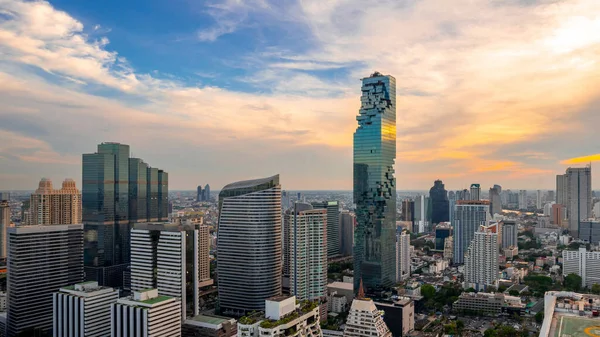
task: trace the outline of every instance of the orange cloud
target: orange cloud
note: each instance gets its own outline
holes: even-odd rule
[[[593,154],[595,155],[591,155],[579,157],[568,159],[561,161],[561,164],[571,165],[574,164],[583,164],[598,161],[600,161],[600,154]]]

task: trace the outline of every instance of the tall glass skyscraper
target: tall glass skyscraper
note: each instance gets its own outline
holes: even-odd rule
[[[395,235],[396,231],[396,182],[394,176],[394,166],[396,155],[396,81],[394,77],[376,72],[369,77],[362,79],[361,108],[357,117],[358,127],[354,135],[354,201],[356,205],[357,227],[355,231],[354,264],[354,288],[357,292],[361,278],[367,290],[391,286],[395,283],[396,271]]]

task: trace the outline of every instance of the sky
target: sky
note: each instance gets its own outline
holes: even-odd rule
[[[74,178],[81,187],[81,154],[94,152],[98,143],[108,141],[130,144],[134,156],[169,173],[170,189],[193,189],[208,182],[215,191],[230,182],[280,174],[284,190],[352,190],[352,139],[360,102],[360,79],[376,71],[394,76],[397,81],[397,148],[396,173],[398,190],[427,189],[441,178],[449,189],[461,189],[478,182],[484,189],[496,184],[515,189],[555,189],[555,174],[592,162],[594,187],[600,187],[600,171],[593,162],[600,160],[600,0],[254,0],[38,1],[0,0],[0,189],[35,189],[40,178],[48,177],[57,185],[65,178]]]

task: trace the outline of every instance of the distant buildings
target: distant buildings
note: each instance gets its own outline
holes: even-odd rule
[[[8,242],[9,240],[7,291],[8,296],[7,335],[12,336],[28,332],[34,329],[48,331],[52,329],[53,315],[53,299],[52,294],[62,287],[82,282],[84,277],[83,264],[83,226],[78,223],[68,225],[24,226],[8,228]]]
[[[543,206],[543,195],[541,190],[537,190],[536,193],[536,209],[541,210]]]
[[[435,233],[435,247],[434,245],[435,250],[443,251],[445,246],[445,241],[448,237],[452,236],[452,227],[446,224],[438,224],[440,225],[436,226]]]
[[[429,194],[431,202],[431,223],[436,224],[443,222],[449,222],[449,204],[447,192],[443,183],[441,180],[436,180],[433,187],[430,190]]]
[[[341,254],[344,256],[352,256],[353,252],[354,238],[354,230],[355,226],[356,218],[353,213],[346,211],[342,211],[340,215],[341,233]]]
[[[339,201],[325,201],[323,202],[318,202],[312,203],[313,208],[318,209],[323,209],[327,210],[327,222],[326,226],[327,232],[327,256],[330,257],[338,256],[340,253],[340,220]]]
[[[568,168],[565,175],[567,192],[567,201],[565,205],[567,210],[566,216],[569,221],[569,229],[572,236],[579,238],[578,234],[580,221],[586,220],[592,217],[592,185],[591,166],[583,168]]]
[[[116,303],[112,304],[111,311],[111,337],[128,337],[133,336],[156,337],[168,336],[181,337],[181,305],[178,299],[172,297],[159,295],[157,289],[147,289],[140,292],[135,292],[129,297],[119,299]]]
[[[528,207],[527,191],[525,190],[521,190],[519,191],[518,202],[518,206],[520,210],[526,210]]]
[[[453,227],[454,233],[453,242],[454,246],[453,259],[453,263],[460,264],[464,263],[464,256],[469,246],[475,235],[475,232],[479,229],[481,225],[486,223],[489,218],[489,201],[466,201],[458,201],[454,211],[454,220]]]
[[[394,165],[396,154],[396,81],[394,77],[376,72],[369,77],[362,79],[361,108],[357,117],[358,127],[354,135],[354,202],[356,206],[357,227],[355,231],[354,264],[354,275],[355,289],[358,290],[358,282],[362,279],[369,290],[382,287],[388,287],[394,285],[396,276],[395,263],[396,200],[396,181],[394,177]]]
[[[203,202],[204,201],[210,201],[211,199],[211,192],[210,185],[208,184],[206,184],[202,193]]]
[[[11,215],[10,206],[7,200],[0,200],[0,258],[6,258],[7,256],[8,245],[7,244],[7,231],[11,224]]]
[[[399,281],[404,280],[410,277],[411,271],[410,245],[410,234],[404,231],[397,235],[396,246],[396,260],[397,264],[396,268],[397,272],[396,280]]]
[[[600,252],[589,252],[584,248],[579,248],[579,250],[572,251],[568,250],[563,250],[562,254],[563,262],[563,276],[566,276],[572,273],[579,275],[582,279],[582,287],[590,287],[594,284],[600,284]]]
[[[596,220],[588,220],[580,222],[579,233],[579,239],[590,243],[594,245],[600,245],[600,221]]]
[[[517,237],[518,239],[518,228],[516,222],[508,220],[504,220],[502,224],[501,237],[502,235],[501,242],[501,248],[518,247]]]
[[[453,305],[453,309],[459,313],[468,313],[482,315],[495,315],[501,313],[515,314],[519,315],[523,313],[525,309],[525,305],[521,303],[521,297],[510,296],[500,293],[486,293],[482,292],[476,293],[471,293],[465,292],[460,295],[458,299]]]
[[[497,226],[480,226],[480,230],[475,233],[464,259],[465,265],[464,279],[465,284],[465,288],[473,288],[478,291],[485,290],[489,286],[493,286],[497,288],[499,279],[498,248],[498,239]]]
[[[419,195],[416,199],[414,203],[415,207],[414,227],[413,232],[418,233],[423,233],[429,231],[431,216],[431,201],[429,197],[424,195]]]
[[[501,186],[497,185],[494,185],[494,187],[490,188],[489,192],[490,206],[490,213],[493,217],[496,214],[501,214],[502,212],[502,207],[501,194],[502,190]]]
[[[202,200],[202,187],[203,186],[199,185],[197,186],[196,199],[197,202],[201,202]]]
[[[271,177],[233,183],[225,186],[219,193],[219,215],[217,252],[218,260],[217,268],[219,305],[220,312],[240,316],[252,311],[264,311],[265,299],[281,295],[282,255],[281,187],[279,183],[279,174]]]
[[[470,200],[477,200],[475,201],[481,200],[481,189],[480,184],[471,184],[470,189]]]
[[[562,226],[565,219],[566,213],[566,208],[561,204],[553,204],[551,208],[550,220],[551,224]]]
[[[53,337],[60,337],[83,336],[90,337],[101,337],[110,336],[111,330],[111,305],[117,301],[119,297],[119,291],[112,288],[99,286],[97,282],[93,282],[81,283],[70,286],[63,287],[57,292],[53,294]]]
[[[71,179],[66,179],[62,184],[62,188],[58,190],[53,189],[52,182],[48,179],[44,178],[40,181],[38,189],[30,196],[30,207],[28,217],[28,225],[44,225],[67,224],[80,224],[82,220],[81,205],[81,193],[76,187],[75,182]]]
[[[82,215],[86,240],[84,246],[85,252],[84,261],[87,280],[96,281],[101,285],[115,287],[123,287],[124,271],[128,268],[130,259],[129,243],[132,224],[137,222],[168,221],[168,173],[162,170],[150,167],[140,158],[130,158],[130,145],[109,142],[99,144],[96,153],[83,154],[82,182]]]

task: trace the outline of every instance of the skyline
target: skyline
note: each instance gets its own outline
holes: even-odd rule
[[[0,186],[5,190],[34,190],[40,178],[48,177],[56,183],[72,177],[81,189],[81,156],[99,143],[113,141],[130,145],[134,155],[170,173],[170,190],[192,190],[196,185],[209,183],[216,191],[230,182],[280,174],[283,190],[352,190],[352,138],[360,105],[359,79],[377,71],[397,78],[397,153],[396,166],[397,190],[427,190],[437,178],[443,180],[449,190],[462,189],[477,181],[486,189],[497,183],[507,188],[555,190],[555,178],[569,166],[578,167],[600,159],[593,129],[600,121],[598,88],[600,68],[595,59],[600,47],[600,21],[600,3],[593,0],[555,1],[534,0],[494,1],[400,1],[396,7],[382,0],[364,8],[360,1],[315,2],[223,1],[194,3],[183,0],[166,3],[151,1],[142,9],[126,3],[118,15],[108,9],[117,1],[89,5],[70,0],[35,2],[0,0],[3,19],[0,23],[0,98],[4,103],[0,110]],[[390,34],[378,33],[371,23],[375,21]],[[591,181],[600,181],[600,172],[595,172]]]

